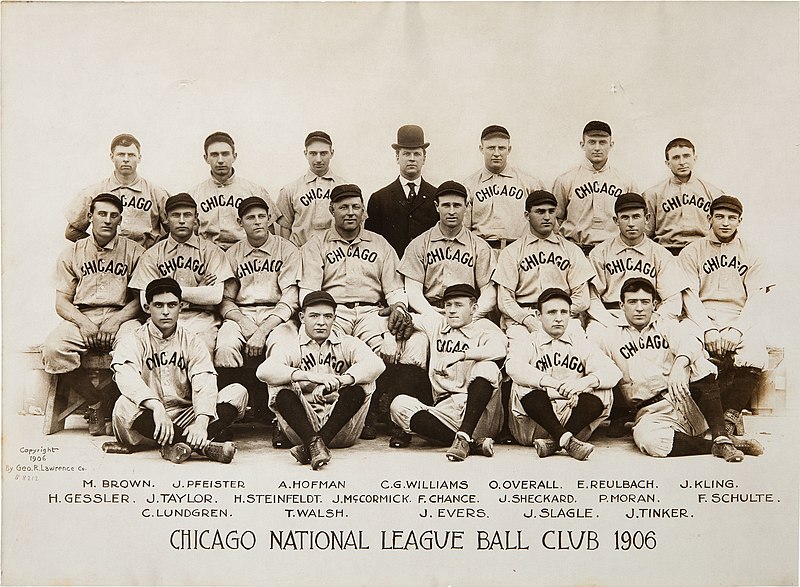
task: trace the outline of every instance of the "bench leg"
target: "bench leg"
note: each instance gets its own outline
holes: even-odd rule
[[[81,396],[77,396],[75,400],[71,401],[71,392],[70,377],[51,375],[45,412],[45,416],[43,432],[46,436],[60,431],[64,429],[66,418],[72,414],[77,410],[87,405],[87,400]]]

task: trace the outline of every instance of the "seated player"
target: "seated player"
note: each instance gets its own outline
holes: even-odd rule
[[[345,448],[353,445],[358,438],[365,421],[371,395],[375,388],[375,381],[385,368],[381,359],[363,342],[357,338],[332,331],[336,315],[337,303],[328,292],[314,291],[305,296],[300,313],[301,331],[288,336],[287,330],[282,330],[280,340],[276,340],[268,357],[257,369],[257,377],[269,385],[270,407],[276,414],[282,429],[294,444],[291,453],[300,464],[310,464],[315,471],[327,464],[331,457],[329,448]]]
[[[60,257],[57,265],[56,312],[64,320],[46,339],[43,346],[43,360],[46,373],[59,374],[59,384],[77,390],[91,403],[87,412],[90,434],[97,436],[111,433],[105,424],[115,398],[103,397],[79,378],[77,370],[81,363],[81,357],[89,351],[108,352],[115,346],[120,337],[138,327],[139,302],[129,287],[129,280],[144,250],[141,245],[117,234],[122,221],[123,203],[115,194],[101,193],[92,199],[88,208],[88,224],[92,225],[92,236],[70,244]]]
[[[609,415],[613,398],[611,389],[619,380],[622,375],[613,362],[594,344],[582,337],[566,333],[572,302],[569,293],[557,288],[549,288],[539,295],[538,306],[542,329],[530,334],[527,340],[517,340],[509,348],[506,371],[513,380],[510,429],[515,438],[521,445],[534,446],[539,457],[547,457],[563,449],[575,459],[586,460],[595,447],[586,441],[592,433]]]
[[[655,317],[657,293],[652,283],[642,278],[630,278],[621,286],[621,295],[624,320],[605,329],[596,329],[592,335],[603,351],[611,357],[621,371],[620,396],[636,415],[633,430],[634,442],[644,454],[658,457],[712,454],[729,462],[741,462],[746,454],[759,456],[764,450],[757,441],[738,438],[731,439],[726,434],[716,377],[716,367],[706,358],[701,341],[695,336],[691,325],[673,320]],[[703,437],[710,428],[711,440]]]
[[[297,247],[282,237],[268,232],[269,210],[267,202],[258,196],[243,199],[238,208],[238,222],[244,229],[246,238],[229,248],[225,253],[236,278],[226,281],[220,311],[224,321],[218,333],[214,361],[216,366],[222,368],[235,368],[244,366],[244,355],[252,358],[264,356],[267,339],[282,324],[296,331],[296,327],[290,320],[298,306],[298,282],[300,274],[300,254]]]
[[[112,368],[121,393],[113,412],[114,432],[118,442],[104,443],[105,452],[126,454],[158,444],[163,458],[181,464],[195,451],[214,461],[230,464],[236,451],[235,443],[215,441],[232,423],[243,417],[248,401],[247,390],[241,384],[231,384],[218,391],[215,371],[209,353],[201,340],[178,324],[182,295],[180,285],[170,277],[152,280],[145,289],[146,311],[151,319],[122,340],[113,353]]]
[[[745,433],[741,411],[749,407],[752,393],[767,365],[768,355],[763,335],[754,316],[753,308],[759,305],[774,282],[761,255],[753,248],[752,244],[739,238],[738,228],[742,218],[743,206],[738,198],[724,194],[712,202],[709,216],[712,234],[687,246],[678,258],[693,285],[684,301],[688,317],[700,327],[704,334],[705,345],[710,354],[720,362],[720,390],[727,433],[741,435]]]
[[[210,241],[198,236],[194,233],[197,223],[197,204],[189,194],[179,193],[168,198],[165,204],[169,236],[153,246],[144,253],[131,279],[130,287],[139,290],[142,306],[144,306],[144,289],[150,281],[163,277],[171,277],[181,285],[184,302],[180,315],[181,326],[200,337],[213,357],[215,349],[217,334],[221,321],[215,306],[222,302],[225,282],[234,278],[229,264],[222,249]]]
[[[491,457],[494,452],[492,437],[501,430],[503,415],[499,386],[502,375],[496,362],[506,355],[507,340],[500,329],[488,319],[473,320],[479,294],[469,283],[448,286],[443,295],[445,316],[411,314],[414,328],[423,332],[429,341],[430,351],[429,375],[433,394],[433,405],[428,405],[409,395],[398,395],[391,404],[390,411],[393,422],[402,428],[405,434],[398,446],[406,446],[412,441],[409,433],[413,432],[444,446],[451,445],[445,454],[450,461],[464,461],[471,453]]]

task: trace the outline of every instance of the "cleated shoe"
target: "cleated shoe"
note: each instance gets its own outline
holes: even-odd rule
[[[202,449],[201,453],[209,459],[218,462],[229,464],[233,459],[237,449],[236,444],[230,441],[223,442],[225,443],[215,442],[210,442]]]
[[[90,435],[95,436],[101,436],[106,434],[106,417],[104,407],[104,402],[101,401],[87,408],[86,413],[86,417],[88,421],[88,427]]]
[[[735,447],[733,443],[729,441],[714,441],[712,448],[712,455],[716,457],[722,458],[727,462],[741,462],[744,458],[744,453]]]
[[[446,455],[447,459],[454,462],[464,461],[470,455],[470,442],[460,435],[456,434],[455,438],[450,448],[447,450]]]
[[[277,420],[273,423],[272,442],[272,447],[276,449],[287,449],[293,445],[281,428]]]
[[[494,454],[494,439],[487,437],[479,438],[473,439],[470,443],[470,455],[480,455],[488,457],[492,457]]]
[[[395,426],[392,433],[391,437],[389,441],[389,446],[392,448],[406,448],[411,444],[412,440],[412,436],[404,431],[399,426]]]
[[[365,423],[360,435],[359,438],[363,440],[373,440],[377,438],[377,431],[375,426],[369,423]]]
[[[192,448],[187,444],[182,442],[179,442],[167,445],[162,445],[160,449],[160,453],[163,458],[177,464],[182,463],[189,459],[192,453]]]
[[[533,445],[539,457],[544,458],[552,455],[560,451],[561,448],[557,441],[550,439],[535,439]]]
[[[313,470],[317,470],[328,463],[331,459],[331,455],[329,450],[320,436],[314,436],[308,444],[308,452],[310,455],[310,463]]]
[[[761,456],[764,452],[764,448],[757,440],[738,437],[732,438],[733,446],[744,454],[750,456]]]
[[[310,459],[306,445],[301,443],[295,446],[290,449],[290,454],[295,458],[298,463],[302,465],[306,465],[310,463]]]
[[[578,460],[587,460],[595,447],[590,443],[579,440],[571,435],[565,449],[570,456]]]
[[[725,428],[727,436],[741,436],[745,433],[743,416],[740,411],[732,409],[727,409],[724,414]]]
[[[135,451],[133,446],[119,442],[113,441],[103,443],[102,448],[103,451],[109,454],[131,454]]]
[[[605,433],[607,437],[612,438],[621,438],[626,436],[630,434],[630,429],[626,425],[626,419],[618,419],[617,418],[610,420],[609,426],[608,426]]]

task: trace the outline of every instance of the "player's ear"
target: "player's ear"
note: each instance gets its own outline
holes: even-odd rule
[[[238,155],[236,151],[234,150],[232,155],[234,163],[236,160]]]
[[[236,222],[237,220],[237,225],[241,227],[243,226],[243,223],[241,218],[237,216]]]
[[[145,313],[149,313],[150,304],[146,302],[143,304],[143,308],[145,312]]]
[[[482,142],[479,145],[479,150],[482,154],[484,150]]]
[[[331,159],[334,155],[334,150],[331,146],[330,153]]]
[[[508,153],[510,154],[512,150],[513,146],[514,145],[509,144],[507,152]]]
[[[610,139],[609,144],[609,148],[613,148],[615,143],[614,143],[613,139]]]
[[[181,301],[180,303],[180,307],[181,311],[188,309],[189,305],[188,302],[184,301]]]

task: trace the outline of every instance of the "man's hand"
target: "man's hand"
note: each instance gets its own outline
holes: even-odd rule
[[[385,333],[383,337],[383,341],[379,351],[379,355],[386,364],[395,364],[399,357],[400,351],[395,337],[389,333]]]
[[[103,351],[110,351],[115,337],[120,325],[118,321],[113,319],[108,319],[100,326],[95,338],[96,350]]]
[[[444,377],[448,375],[447,371],[452,366],[465,359],[465,352],[457,352],[455,353],[445,353],[441,355],[434,367],[434,373]]]
[[[153,438],[161,445],[172,444],[174,436],[174,430],[172,421],[167,414],[162,402],[154,402],[152,411],[155,425],[155,430]]]
[[[88,319],[84,323],[79,326],[80,334],[84,341],[91,350],[98,350],[97,336],[99,331],[99,327]]]
[[[205,415],[198,415],[195,419],[185,430],[187,443],[195,449],[202,449],[209,443],[207,429],[209,417]]]
[[[388,316],[388,331],[399,340],[404,340],[408,338],[413,331],[413,327],[410,316],[402,303],[399,302],[386,308],[379,309],[379,316]]]
[[[720,331],[713,329],[705,332],[704,339],[705,347],[712,356],[720,356],[722,353],[721,340]]]
[[[237,323],[241,330],[245,340],[249,340],[258,330],[258,326],[252,318],[245,316],[237,322]]]
[[[245,347],[245,353],[248,357],[255,358],[260,357],[264,355],[265,345],[268,334],[259,329],[256,330],[247,340]]]
[[[568,398],[577,397],[579,394],[590,390],[591,388],[587,387],[581,380],[576,380],[572,381],[563,381],[559,387],[559,390],[563,396]]]
[[[336,374],[316,373],[308,373],[308,378],[310,382],[323,386],[328,392],[338,391],[341,383]]]
[[[217,279],[216,275],[211,273],[207,273],[203,278],[198,285],[203,286],[212,286],[216,283]]]
[[[688,367],[677,362],[673,366],[668,377],[668,396],[679,411],[684,414],[688,413],[687,401],[691,398],[689,386],[689,371]]]
[[[731,327],[723,329],[720,333],[721,338],[720,342],[720,346],[723,352],[733,353],[739,346],[742,340],[742,333],[736,329]]]

